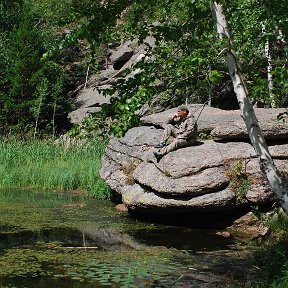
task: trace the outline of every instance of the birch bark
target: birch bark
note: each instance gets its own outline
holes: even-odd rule
[[[274,86],[272,74],[272,59],[271,55],[270,50],[269,40],[267,39],[265,42],[264,49],[264,53],[267,60],[267,73],[268,87],[271,104],[271,107],[274,108],[276,107],[275,101],[275,97],[273,92]],[[265,26],[266,25],[262,24],[262,33],[265,37],[266,31]]]
[[[280,201],[282,206],[286,213],[288,213],[288,185],[281,177],[274,163],[263,135],[258,123],[256,115],[248,96],[248,92],[246,88],[236,56],[232,48],[232,43],[222,6],[215,1],[213,3],[211,8],[216,21],[217,29],[220,39],[227,39],[227,44],[224,50],[226,54],[226,60],[229,72],[242,114],[251,142],[258,156],[260,167],[270,186]]]

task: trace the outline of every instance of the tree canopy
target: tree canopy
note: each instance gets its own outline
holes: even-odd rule
[[[1,45],[0,49],[2,74],[0,78],[0,89],[1,129],[31,127],[53,131],[58,127],[68,109],[69,72],[67,74],[67,62],[72,63],[79,62],[79,56],[83,65],[77,68],[84,79],[84,66],[87,61],[96,69],[100,66],[97,59],[106,52],[106,48],[109,43],[119,44],[121,40],[136,39],[141,44],[148,35],[153,35],[157,44],[150,48],[145,58],[136,64],[134,69],[140,68],[140,72],[126,81],[116,83],[107,93],[113,93],[117,90],[119,97],[103,110],[102,115],[95,115],[95,119],[103,120],[110,115],[114,120],[110,130],[117,135],[121,135],[130,127],[139,124],[139,109],[146,103],[158,102],[167,108],[184,102],[195,103],[202,103],[211,98],[213,106],[223,106],[223,94],[234,95],[224,58],[220,53],[223,46],[223,40],[218,39],[210,7],[212,1],[204,0],[155,0],[151,6],[151,1],[121,0],[91,1],[65,0],[60,2],[52,0],[38,1],[16,0],[4,0],[0,7],[1,19]],[[287,106],[288,78],[287,64],[288,58],[287,42],[288,22],[286,15],[287,0],[281,1],[255,0],[220,1],[224,7],[236,51],[252,102],[260,102],[267,107],[271,106],[271,99],[268,85],[267,70],[268,64],[264,49],[268,42],[272,65],[273,93],[276,106]],[[69,47],[78,47],[80,52],[83,45],[88,53],[70,53]]]

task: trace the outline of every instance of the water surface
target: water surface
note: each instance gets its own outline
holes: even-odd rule
[[[96,200],[78,192],[73,193],[25,191],[0,191],[0,287],[36,287],[40,288],[53,287],[74,287],[173,287],[201,287],[199,280],[195,279],[195,271],[206,268],[205,264],[195,258],[197,253],[208,251],[226,251],[236,246],[234,240],[216,235],[216,231],[164,225],[159,225],[133,219],[129,214],[116,212],[114,204],[108,201]],[[189,282],[191,286],[185,286]]]

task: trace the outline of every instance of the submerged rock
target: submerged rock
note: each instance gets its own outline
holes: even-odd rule
[[[175,109],[143,117],[142,122],[144,126],[131,128],[122,139],[112,138],[106,149],[100,174],[112,189],[122,196],[123,203],[132,211],[162,213],[208,212],[233,210],[257,205],[261,206],[275,201],[275,197],[262,174],[258,162],[257,156],[251,144],[247,141],[248,137],[244,123],[239,111],[224,111],[216,108],[206,107],[198,119],[199,133],[211,135],[216,139],[198,141],[195,145],[177,150],[166,155],[157,163],[152,153],[158,150],[153,146],[160,141],[167,118],[174,113]],[[281,139],[288,136],[288,128],[277,122],[276,116],[284,109],[255,109],[259,122],[268,140]],[[270,151],[276,165],[280,171],[287,171],[288,165],[288,144],[269,145]],[[200,110],[198,104],[190,107],[191,111]]]

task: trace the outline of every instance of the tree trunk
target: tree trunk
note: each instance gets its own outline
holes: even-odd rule
[[[268,85],[269,95],[272,109],[276,107],[275,100],[275,96],[273,92],[274,86],[272,74],[272,59],[271,55],[270,50],[269,40],[267,39],[265,42],[264,49],[264,53],[267,60],[267,75]],[[265,26],[266,25],[262,24],[262,32],[265,37],[266,31]]]
[[[216,2],[214,2],[211,8],[214,15],[217,26],[217,31],[219,35],[220,39],[227,39],[227,46],[224,50],[226,53],[226,59],[229,72],[242,114],[251,142],[258,156],[260,167],[268,182],[272,189],[276,194],[280,201],[286,213],[288,213],[288,196],[287,183],[283,181],[273,161],[264,137],[260,128],[252,105],[248,97],[248,92],[245,86],[239,65],[237,61],[236,56],[232,48],[232,43],[224,13],[221,5]]]

